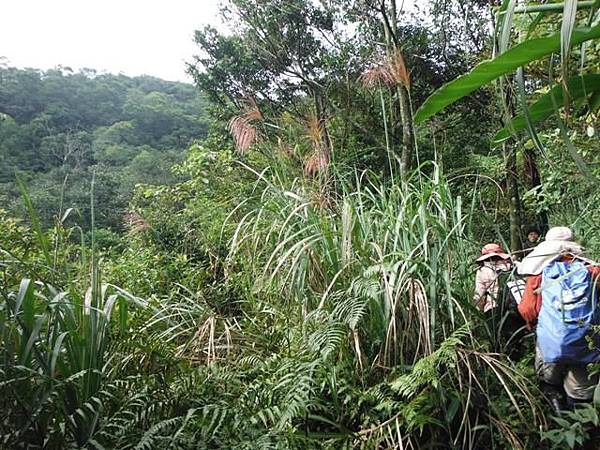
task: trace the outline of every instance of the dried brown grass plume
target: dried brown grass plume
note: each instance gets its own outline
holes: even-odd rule
[[[248,102],[248,108],[241,114],[232,118],[229,123],[229,130],[235,143],[236,149],[238,152],[243,154],[247,152],[250,147],[256,142],[257,136],[257,130],[253,123],[262,119],[262,115],[254,100]]]
[[[392,55],[386,58],[384,62],[375,65],[364,72],[359,78],[359,80],[363,86],[368,88],[385,85],[388,86],[402,85],[408,89],[411,84],[410,74],[408,70],[403,56],[401,51],[398,48]]]
[[[123,219],[129,229],[129,234],[138,234],[143,232],[151,228],[151,226],[147,220],[143,218],[140,214],[134,211],[130,211],[123,214]]]

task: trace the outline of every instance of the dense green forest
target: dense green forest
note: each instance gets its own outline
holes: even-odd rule
[[[557,417],[539,385],[534,368],[534,333],[508,335],[473,304],[475,260],[485,242],[499,242],[519,260],[528,227],[569,226],[592,258],[599,258],[600,1],[526,3],[513,0],[430,0],[408,13],[397,0],[225,0],[221,11],[230,31],[226,33],[209,26],[194,33],[199,52],[187,65],[196,86],[89,72],[0,69],[0,448],[13,449],[434,449],[557,449],[598,448],[600,388],[592,401]]]
[[[24,213],[16,176],[24,182],[45,226],[51,225],[54,217],[72,207],[78,223],[89,229],[89,186],[91,178],[95,173],[98,204],[96,225],[105,229],[120,230],[134,187],[141,183],[169,184],[177,179],[169,168],[183,159],[186,149],[196,140],[206,137],[207,128],[203,119],[204,109],[201,94],[193,86],[146,77],[130,78],[123,75],[99,74],[90,69],[75,73],[65,67],[44,72],[31,69],[0,68],[0,204],[14,214]]]

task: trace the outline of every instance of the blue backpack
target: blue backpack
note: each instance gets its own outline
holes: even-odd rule
[[[565,363],[586,364],[597,361],[600,357],[600,351],[596,348],[599,343],[590,326],[600,324],[600,314],[597,302],[596,290],[589,271],[585,265],[579,261],[569,262],[556,261],[551,263],[543,270],[542,281],[542,306],[538,317],[537,334],[537,344],[546,363]],[[596,349],[590,349],[587,337],[594,338]]]

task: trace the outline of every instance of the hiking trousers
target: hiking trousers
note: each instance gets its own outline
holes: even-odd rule
[[[537,374],[543,382],[558,388],[563,388],[567,396],[575,400],[588,401],[592,399],[595,388],[599,381],[600,374],[590,375],[586,365],[582,364],[545,363],[540,349],[536,345],[535,368]]]

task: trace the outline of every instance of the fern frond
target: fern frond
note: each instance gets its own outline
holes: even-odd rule
[[[469,334],[469,324],[465,324],[454,332],[440,344],[439,348],[430,355],[423,357],[413,366],[412,371],[408,374],[401,376],[391,383],[391,387],[401,395],[407,399],[414,397],[424,385],[433,385],[435,388],[440,381],[440,369],[455,365],[458,357],[458,348],[463,345],[463,341]]]

